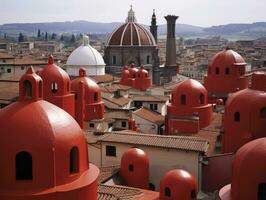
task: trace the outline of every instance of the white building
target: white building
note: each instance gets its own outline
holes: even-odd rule
[[[94,76],[103,75],[105,74],[105,63],[101,54],[89,44],[89,37],[87,36],[83,36],[83,44],[72,52],[68,58],[67,62],[65,66],[67,73],[71,76],[78,76],[79,72],[79,70],[82,66],[86,70],[86,74],[90,76]]]

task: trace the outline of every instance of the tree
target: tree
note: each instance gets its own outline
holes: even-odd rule
[[[48,34],[49,33],[45,32],[45,40],[48,40]]]
[[[5,33],[4,35],[4,39],[7,39],[7,34]]]
[[[75,40],[75,36],[76,35],[72,34],[71,41],[71,43],[75,43],[76,39]]]
[[[39,28],[38,31],[37,37],[40,38],[41,36],[41,32]]]
[[[63,34],[61,34],[60,41],[64,41],[64,37]]]
[[[56,40],[57,36],[57,34],[53,33],[52,34],[51,39],[54,40]]]
[[[19,33],[18,42],[24,42],[25,40],[24,35],[21,33]]]

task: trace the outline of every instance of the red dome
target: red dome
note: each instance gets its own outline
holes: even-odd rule
[[[136,47],[145,46],[156,46],[156,43],[154,38],[150,32],[149,30],[148,30],[143,26],[137,23],[133,22],[129,22],[122,25],[112,33],[107,42],[107,46],[127,46],[125,47],[132,46],[138,46]]]
[[[160,195],[159,199],[162,200],[196,200],[197,192],[197,186],[196,179],[188,172],[184,170],[179,170],[175,169],[177,170],[172,170],[166,173],[163,177],[160,182]]]
[[[177,85],[173,91],[172,94],[172,100],[171,104],[177,106],[182,106],[181,101],[181,96],[184,95],[186,96],[186,106],[191,106],[195,107],[196,106],[200,106],[207,103],[207,91],[203,85],[199,82],[195,80],[191,79],[189,79],[177,84]]]
[[[220,198],[223,200],[247,200],[264,199],[266,198],[265,194],[266,180],[265,172],[266,160],[266,138],[262,138],[252,141],[240,148],[236,155],[233,165],[232,180],[231,189],[229,185],[225,187],[220,191]]]
[[[141,65],[140,69],[137,74],[137,77],[140,78],[148,78],[149,76],[148,71],[143,67],[145,66]]]
[[[20,96],[19,101],[5,108],[0,111],[0,124],[1,128],[0,141],[0,152],[6,152],[1,154],[1,161],[2,159],[0,174],[0,199],[7,200],[22,200],[61,199],[73,199],[74,193],[78,199],[83,199],[83,195],[89,195],[95,200],[97,195],[97,177],[100,171],[93,165],[88,166],[88,160],[87,143],[82,131],[77,123],[68,113],[56,106],[46,101],[42,100],[42,79],[34,73],[32,68],[29,68],[26,75],[23,76],[20,81]]]
[[[70,79],[67,73],[62,69],[56,65],[54,64],[54,60],[52,56],[50,56],[48,60],[48,64],[43,70],[39,72],[40,77],[43,79],[43,91],[44,99],[54,104],[68,112],[71,116],[74,116],[75,114],[74,99],[74,95],[70,93]]]
[[[120,84],[123,85],[131,86],[130,83],[131,83],[130,80],[130,73],[128,69],[128,67],[124,67],[122,73],[121,79],[120,80]]]
[[[237,92],[230,96],[227,102],[225,107],[224,122],[224,127],[223,144],[222,146],[223,152],[234,152],[243,145],[248,142],[254,139],[264,137],[266,136],[266,94],[264,91],[260,91],[251,89],[247,89]]]
[[[135,64],[131,64],[129,69],[130,77],[131,78],[135,79],[137,76],[138,71],[140,71],[136,68]]]
[[[101,96],[101,92],[100,88],[95,81],[94,81],[86,76],[86,70],[82,68],[81,68],[79,72],[79,77],[75,79],[71,82],[71,88],[75,93],[80,94],[80,83],[82,82],[84,85],[84,90],[85,108],[85,121],[87,121],[95,119],[102,119],[104,114],[104,104],[102,101]],[[76,117],[81,114],[77,112]],[[76,101],[76,110],[79,105],[78,106]]]
[[[148,189],[149,183],[149,160],[148,156],[143,150],[136,148],[132,148],[130,149],[124,153],[121,159],[121,173],[122,177],[125,181],[128,186],[140,188],[144,189]]]
[[[252,81],[251,81],[252,83],[251,88],[255,90],[258,90],[266,92],[266,73],[264,72],[255,72],[257,73],[253,73],[252,76]]]

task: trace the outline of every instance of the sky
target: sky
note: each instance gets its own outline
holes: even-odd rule
[[[146,24],[150,24],[150,19],[152,14],[152,10],[155,9],[157,17],[158,24],[162,24],[166,23],[164,16],[168,14],[178,15],[179,17],[177,22],[181,23],[207,27],[215,25],[220,25],[232,23],[243,23],[266,22],[266,0],[0,0],[0,24],[11,23],[51,22],[60,21],[68,21],[83,20],[95,22],[120,22],[124,21],[131,4],[133,5],[133,8],[136,13],[136,17],[139,23]]]

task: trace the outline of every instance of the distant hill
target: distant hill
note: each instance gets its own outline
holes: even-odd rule
[[[101,34],[105,34],[110,33],[117,27],[122,24],[121,22],[105,23],[92,22],[84,21],[74,21],[72,22],[69,21],[65,22],[38,23],[20,23],[8,24],[0,25],[0,33],[6,33],[12,36],[17,36],[20,32],[30,36],[37,34],[39,28],[42,32],[57,33],[80,33]],[[266,36],[266,22],[256,22],[258,23],[246,24],[230,24],[226,25],[214,26],[207,28],[185,24],[176,24],[176,34],[179,36],[200,36],[214,36],[218,35],[223,36],[248,36],[254,38],[262,37]],[[165,35],[167,31],[167,27],[164,23],[163,25],[159,25],[158,33],[162,35]],[[147,28],[150,26],[146,26]]]

